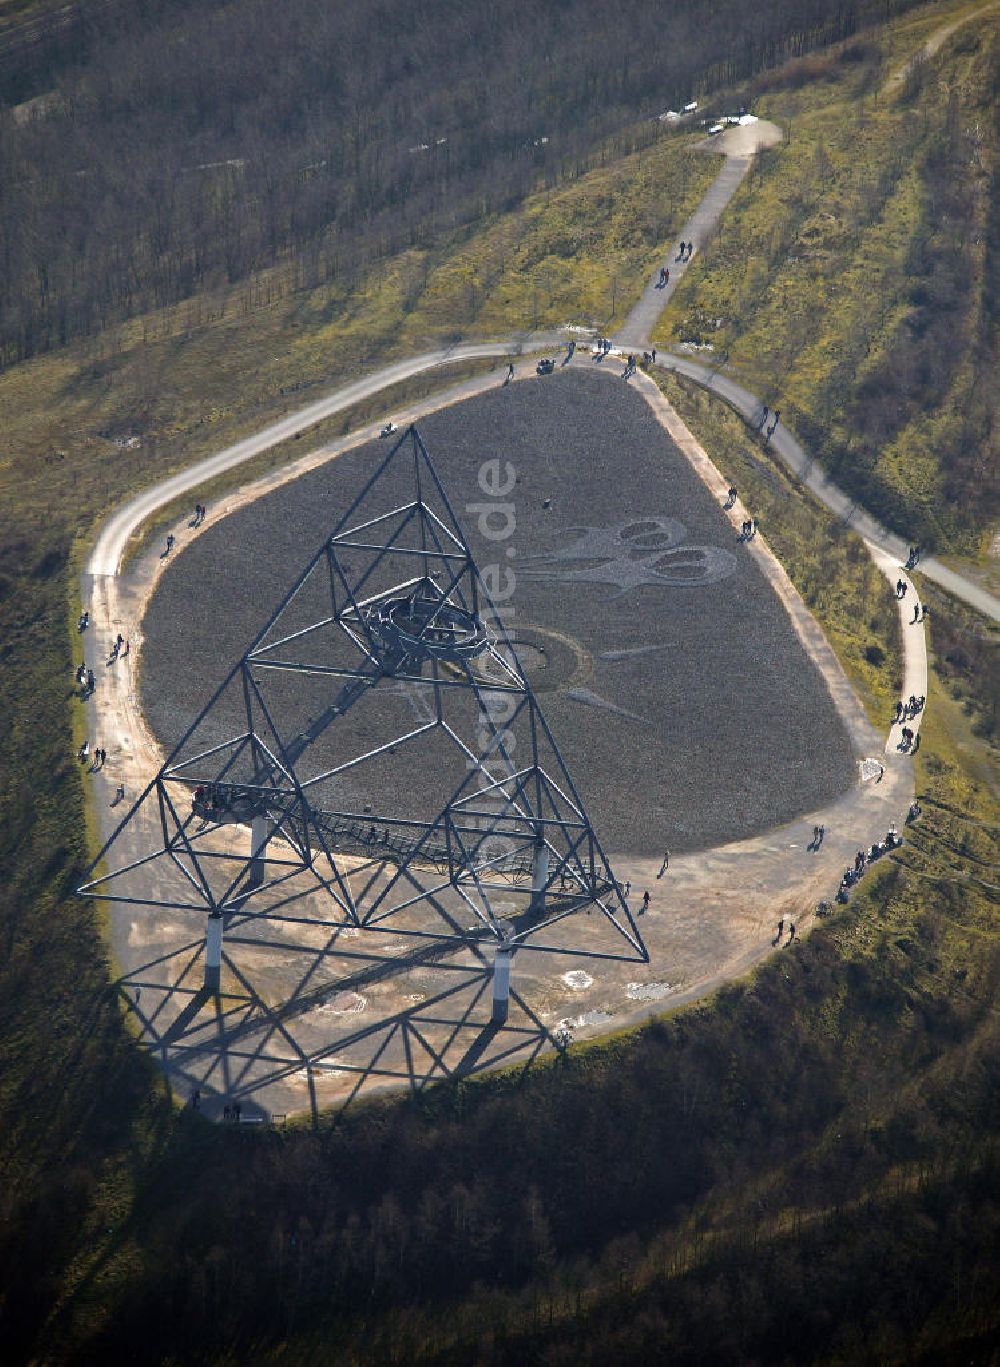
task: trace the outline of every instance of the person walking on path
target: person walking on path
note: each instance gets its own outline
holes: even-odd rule
[[[915,624],[919,623],[921,619],[920,614],[920,604],[915,602],[913,616],[911,624]]]
[[[645,914],[648,910],[650,903],[650,895],[648,890],[643,892],[642,904],[639,911],[640,915]]]
[[[773,947],[777,946],[783,937],[785,923],[782,917],[777,924],[777,933],[771,943]]]
[[[788,939],[785,946],[790,945],[795,938],[796,932],[796,927],[794,922],[789,922],[789,930]]]
[[[514,366],[512,362],[509,362],[507,372],[503,383],[503,387],[509,385],[514,377]]]
[[[663,876],[669,865],[669,850],[665,850],[664,853],[661,867],[657,875],[657,879],[662,879]]]

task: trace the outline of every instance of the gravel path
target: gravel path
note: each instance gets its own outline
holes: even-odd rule
[[[513,496],[516,525],[501,562],[516,569],[515,628],[527,641],[548,642],[548,660],[537,668],[543,709],[607,849],[647,855],[662,847],[688,851],[748,836],[822,805],[850,786],[856,775],[850,743],[822,680],[811,665],[782,607],[720,510],[642,399],[613,374],[586,360],[549,379],[525,381],[441,411],[421,423],[422,433],[481,567],[498,562],[498,547],[480,534],[469,505],[482,501],[476,477],[485,457],[511,462],[519,478]],[[372,442],[257,500],[207,530],[168,567],[147,611],[142,698],[152,727],[167,746],[176,741],[341,514],[387,446]],[[619,541],[618,557],[545,561],[534,558],[571,549],[585,526]],[[371,745],[405,717],[398,696],[357,714]],[[331,728],[319,744],[326,759],[336,763],[359,738],[347,724]],[[413,802],[425,782],[418,751],[410,765],[398,754],[385,779],[403,770],[406,802]],[[320,708],[291,684],[276,696],[298,724]],[[656,526],[671,545],[659,558],[625,545]],[[621,594],[613,579],[638,561],[650,580]],[[228,719],[232,734],[241,729],[235,705]],[[361,785],[352,800],[379,798]]]

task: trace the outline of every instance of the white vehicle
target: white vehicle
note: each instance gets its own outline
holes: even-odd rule
[[[725,126],[722,122],[717,122],[709,127],[708,132],[710,136],[716,136],[724,131]]]
[[[693,101],[684,105],[683,110],[684,114],[692,114],[698,109],[698,101]]]

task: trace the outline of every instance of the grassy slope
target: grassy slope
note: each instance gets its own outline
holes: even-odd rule
[[[0,1109],[0,1308],[14,1344],[84,1278],[102,1241],[126,1219],[151,1159],[174,1135],[173,1113],[150,1066],[129,1047],[92,909],[66,899],[87,857],[81,775],[71,761],[71,643],[65,628],[73,545],[111,502],[245,433],[364,366],[455,337],[455,319],[480,314],[503,333],[537,322],[542,326],[566,321],[566,277],[575,275],[577,314],[610,298],[609,280],[617,276],[622,309],[638,294],[648,262],[676,232],[712,175],[712,162],[689,151],[684,138],[668,137],[641,156],[599,170],[431,258],[414,254],[389,264],[345,295],[336,289],[291,293],[294,283],[271,274],[223,297],[204,298],[6,372],[0,379]],[[136,431],[144,437],[140,453],[119,452],[111,438]],[[582,223],[610,221],[614,227],[578,243],[572,237]],[[468,290],[472,270],[482,272],[475,298]]]
[[[976,555],[997,507],[995,468],[1000,428],[1000,390],[993,381],[996,339],[989,322],[991,205],[996,183],[995,74],[1000,33],[994,16],[962,28],[927,66],[890,96],[883,91],[886,78],[906,52],[899,39],[851,46],[842,60],[807,59],[763,80],[756,108],[788,129],[788,141],[765,158],[730,210],[726,228],[684,282],[658,332],[662,344],[693,338],[725,352],[750,386],[780,408],[838,477],[883,517],[927,543]],[[904,26],[908,45],[936,24],[931,18]]]
[[[52,506],[54,496],[71,517],[78,501],[98,509],[131,487],[225,444],[315,395],[316,388],[353,378],[366,366],[457,340],[579,321],[606,324],[615,279],[619,314],[637,296],[646,269],[700,197],[714,170],[713,161],[691,151],[685,138],[666,137],[651,150],[595,172],[548,197],[538,195],[516,213],[435,255],[414,251],[394,260],[349,291],[336,285],[305,293],[293,292],[294,282],[275,271],[238,289],[144,317],[86,346],[71,347],[0,375],[0,495],[16,487],[23,511]],[[109,438],[126,432],[143,434],[142,471],[116,451]]]
[[[769,455],[744,422],[726,404],[683,377],[657,375],[660,387],[711,455],[715,464],[738,488],[742,502],[758,520],[762,532],[822,627],[864,703],[874,724],[881,727],[900,693],[902,676],[896,607],[859,536],[838,522],[790,477],[782,463]]]
[[[89,911],[63,899],[83,856],[80,777],[71,764],[65,681],[71,660],[64,627],[68,546],[108,499],[239,434],[304,395],[277,393],[285,384],[327,382],[385,349],[408,347],[467,317],[468,328],[532,323],[537,292],[540,324],[599,308],[619,269],[634,293],[660,238],[669,240],[713,167],[698,158],[674,204],[664,191],[658,227],[639,197],[618,199],[621,232],[603,229],[614,168],[484,231],[477,245],[430,264],[410,256],[369,281],[348,301],[328,291],[290,297],[268,283],[144,322],[153,345],[140,346],[143,324],[90,350],[51,357],[0,378],[6,448],[0,482],[4,512],[0,581],[0,869],[0,975],[0,1042],[2,1310],[11,1351],[34,1341],[39,1321],[56,1304],[48,1348],[84,1340],[109,1319],[109,1341],[131,1346],[158,1325],[166,1335],[190,1312],[193,1334],[280,1333],[277,1320],[258,1323],[253,1310],[299,1304],[284,1330],[291,1333],[372,1292],[351,1284],[325,1244],[289,1285],[288,1232],[301,1228],[303,1192],[317,1193],[373,1144],[432,1199],[454,1179],[428,1159],[460,1137],[464,1152],[496,1155],[496,1129],[509,1130],[510,1152],[534,1151],[528,1175],[554,1201],[567,1201],[565,1164],[547,1169],[547,1157],[577,1147],[577,1134],[562,1134],[551,1070],[529,1085],[526,1111],[514,1106],[504,1078],[463,1090],[469,1125],[446,1133],[454,1097],[445,1091],[424,1110],[403,1104],[378,1108],[346,1135],[292,1136],[274,1152],[252,1140],[235,1150],[169,1107],[151,1067],[128,1046]],[[613,1303],[619,1263],[652,1286],[641,1261],[659,1237],[683,1250],[699,1246],[686,1215],[741,1232],[757,1208],[754,1175],[766,1149],[772,1185],[798,1173],[796,1203],[824,1218],[831,1186],[852,1181],[853,1166],[840,1161],[826,1111],[803,1117],[802,1146],[789,1160],[767,1143],[800,1104],[800,1072],[774,1075],[774,1037],[784,1040],[778,1064],[823,1051],[813,1083],[832,1087],[839,1121],[864,1147],[873,1142],[852,1090],[875,1100],[890,1137],[860,1174],[869,1195],[928,1161],[950,1172],[939,1113],[946,1100],[953,1144],[977,1145],[988,1124],[978,1084],[955,1096],[940,1078],[976,1072],[994,1020],[981,1004],[995,988],[995,944],[982,891],[959,900],[925,875],[954,877],[956,847],[996,861],[995,839],[974,823],[985,802],[933,732],[933,708],[925,751],[942,766],[926,777],[945,806],[922,873],[902,873],[808,945],[720,1002],[634,1044],[605,1045],[578,1055],[574,1116],[602,1103],[635,1119],[632,1171],[641,1173],[643,1146],[675,1142],[669,1114],[693,1086],[707,1108],[676,1154],[704,1152],[703,1167],[674,1204],[621,1203],[645,1240],[578,1264],[595,1309]],[[572,1239],[546,1244],[542,1201],[531,1259],[518,1265],[537,1287],[575,1276]],[[350,1237],[330,1234],[338,1247],[357,1247],[359,1269],[382,1209],[361,1184],[345,1183],[338,1198],[358,1219]],[[584,1182],[605,1185],[623,1138],[616,1128],[592,1144]],[[506,1198],[507,1168],[488,1168],[497,1238],[526,1208]],[[127,461],[97,434],[139,428],[148,433],[142,463]],[[455,1287],[475,1264],[466,1222],[441,1236],[455,1245]],[[432,1328],[435,1343],[459,1335],[478,1313],[473,1303]],[[678,144],[667,141],[642,161],[662,189]],[[734,1107],[734,1088],[767,1076],[774,1086],[753,1091],[751,1126]],[[565,224],[600,224],[592,242],[578,254]],[[905,1146],[915,1104],[922,1148],[916,1159]],[[241,1329],[221,1315],[232,1287],[245,1324]],[[515,1297],[509,1329],[519,1334],[532,1318]],[[530,1118],[538,1145],[513,1132]],[[962,1318],[936,1309],[948,1334]],[[633,1090],[622,1097],[622,1060]]]

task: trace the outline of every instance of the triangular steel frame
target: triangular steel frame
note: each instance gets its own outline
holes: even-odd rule
[[[159,911],[202,912],[224,926],[233,915],[311,922],[468,948],[481,960],[488,948],[648,962],[645,945],[415,425],[401,435],[101,850],[78,892]],[[425,819],[387,801],[380,785],[377,814],[336,800],[346,778],[389,764],[402,745],[422,746],[442,796],[435,816]],[[405,689],[424,721],[334,765],[316,766],[313,745],[330,727],[348,728],[378,688]],[[274,681],[290,677],[316,697],[317,709],[306,721],[284,725],[273,696]],[[599,913],[608,944],[590,926],[585,942],[575,942],[564,923],[579,912]],[[390,490],[389,473],[413,495],[381,512],[373,505]],[[223,696],[228,716],[238,707],[244,724],[234,736],[218,732]],[[437,756],[442,776],[461,763],[462,777],[438,779]],[[232,849],[237,829],[242,851]]]

